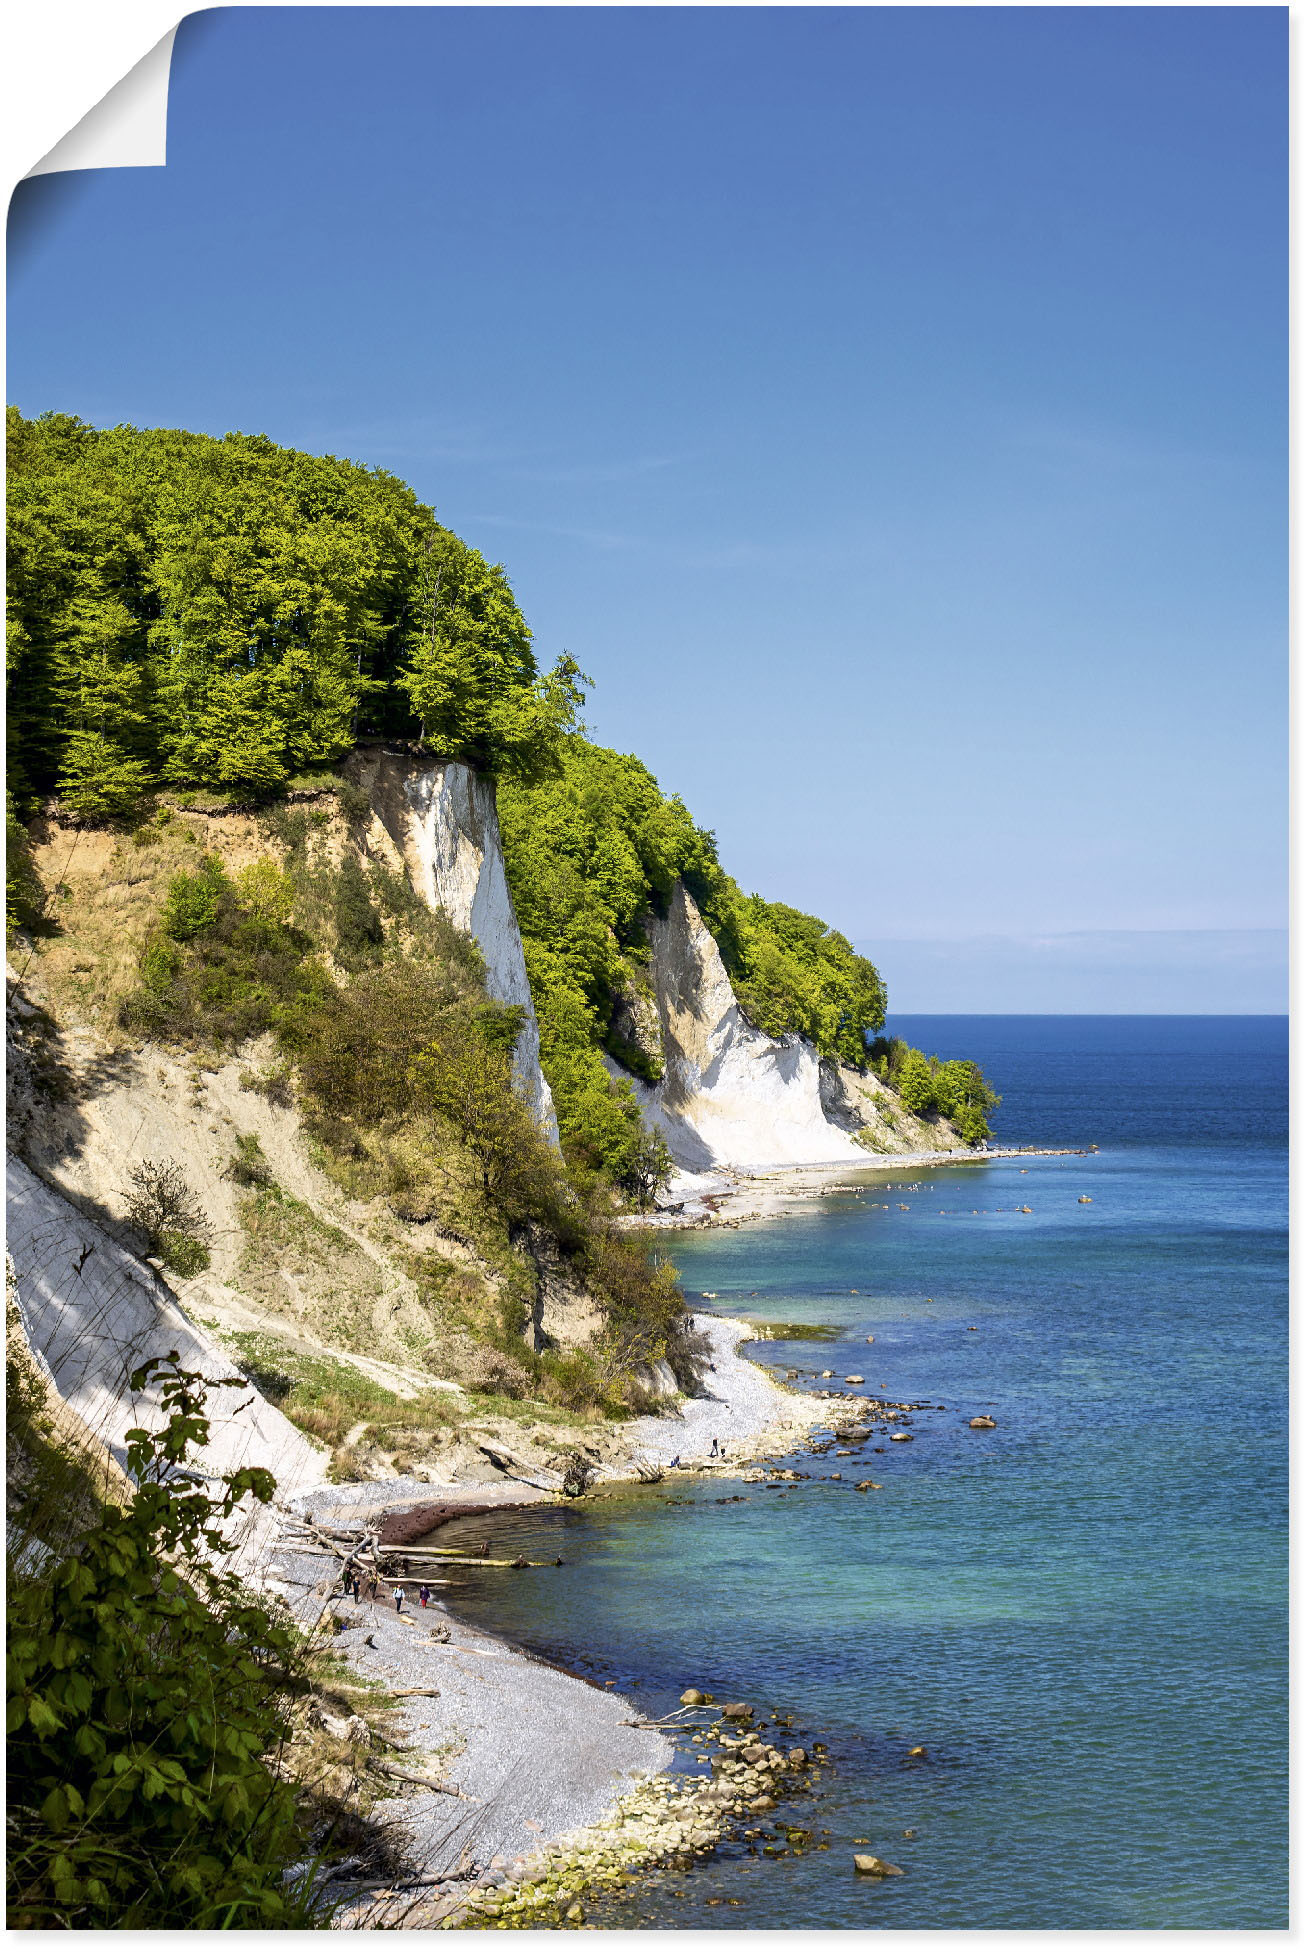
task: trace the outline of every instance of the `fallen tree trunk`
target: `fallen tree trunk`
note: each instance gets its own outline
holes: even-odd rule
[[[404,1769],[381,1758],[368,1757],[369,1766],[390,1778],[431,1791],[452,1796],[461,1800],[474,1801],[478,1799],[468,1797],[456,1786]]]

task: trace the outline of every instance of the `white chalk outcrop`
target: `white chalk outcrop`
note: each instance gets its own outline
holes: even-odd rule
[[[225,1382],[240,1373],[232,1357],[184,1313],[177,1299],[157,1273],[11,1155],[7,1160],[8,1248],[16,1281],[17,1304],[27,1342],[64,1400],[120,1464],[125,1464],[127,1431],[161,1424],[157,1388],[133,1397],[129,1387],[130,1372],[150,1358],[176,1351],[182,1366],[209,1379],[210,1442],[191,1462],[195,1471],[216,1478],[248,1465],[266,1469],[276,1478],[279,1500],[322,1482],[329,1459],[250,1384]],[[240,1546],[257,1548],[272,1521],[270,1512],[245,1500],[235,1534]]]
[[[502,1003],[523,1007],[526,1013],[513,1061],[519,1087],[551,1141],[557,1144],[557,1126],[551,1093],[540,1066],[539,1034],[518,927],[507,884],[492,782],[462,762],[413,761],[383,752],[362,751],[354,755],[349,771],[370,797],[375,814],[401,856],[415,888],[432,909],[442,908],[456,927],[472,935],[485,960],[488,994]]]
[[[661,1027],[664,1076],[655,1087],[630,1078],[647,1121],[662,1132],[677,1164],[692,1173],[727,1167],[746,1169],[853,1162],[864,1165],[865,1153],[846,1128],[828,1115],[821,1086],[821,1058],[812,1044],[795,1034],[775,1040],[756,1028],[741,1011],[715,941],[686,888],[677,883],[665,916],[651,920],[651,972]],[[613,1075],[627,1075],[611,1061]]]

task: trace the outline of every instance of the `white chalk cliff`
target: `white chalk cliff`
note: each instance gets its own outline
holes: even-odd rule
[[[322,1482],[328,1460],[287,1418],[239,1375],[238,1364],[181,1307],[176,1296],[154,1269],[112,1238],[105,1229],[11,1156],[7,1161],[7,1238],[22,1328],[37,1362],[90,1432],[124,1465],[128,1430],[137,1424],[158,1427],[162,1420],[156,1385],[133,1397],[129,1374],[148,1359],[176,1351],[182,1366],[207,1378],[210,1442],[193,1458],[192,1472],[215,1478],[250,1464],[272,1471],[280,1498]],[[275,1529],[275,1516],[246,1499],[230,1529],[237,1544],[251,1547]]]
[[[826,1109],[827,1084],[822,1088],[820,1055],[809,1041],[795,1034],[775,1039],[754,1027],[739,1007],[717,945],[686,888],[677,883],[665,916],[651,920],[651,975],[660,1022],[665,1075],[654,1088],[631,1076],[646,1121],[661,1131],[677,1164],[692,1173],[730,1166],[743,1169],[867,1161],[844,1123],[834,1122]],[[628,1075],[610,1061],[613,1076]]]
[[[519,931],[506,879],[492,782],[461,762],[414,761],[374,750],[355,753],[349,771],[370,798],[377,819],[400,855],[416,889],[432,910],[442,908],[456,927],[472,935],[485,961],[488,993],[499,1002],[524,1008],[526,1014],[513,1059],[518,1087],[553,1144],[559,1139],[552,1096],[540,1066],[539,1034]]]

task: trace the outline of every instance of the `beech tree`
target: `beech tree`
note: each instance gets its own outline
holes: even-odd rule
[[[502,566],[490,563],[447,531],[432,531],[424,545],[422,575],[423,628],[410,645],[405,669],[399,681],[420,721],[422,743],[436,756],[466,758],[485,770],[535,780],[558,768],[561,737],[575,728],[586,682],[575,661],[566,656],[540,681],[531,647],[532,635],[517,605]]]
[[[9,415],[9,712],[12,782],[21,809],[52,792],[80,819],[129,817],[143,792],[162,784],[206,787],[256,799],[277,795],[296,774],[329,768],[368,732],[421,738],[432,755],[464,759],[490,772],[537,780],[556,766],[560,739],[575,726],[586,680],[568,656],[540,676],[527,627],[503,571],[438,524],[407,486],[382,470],[278,447],[264,436],[228,435],[221,440],[174,430],[94,429],[67,415]]]

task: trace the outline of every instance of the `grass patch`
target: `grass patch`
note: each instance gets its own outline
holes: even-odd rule
[[[234,1333],[225,1339],[234,1347],[251,1382],[300,1429],[337,1449],[355,1426],[364,1423],[369,1433],[412,1428],[427,1430],[445,1428],[461,1420],[462,1403],[449,1392],[435,1390],[407,1399],[342,1361],[294,1349],[278,1338],[263,1331]]]

